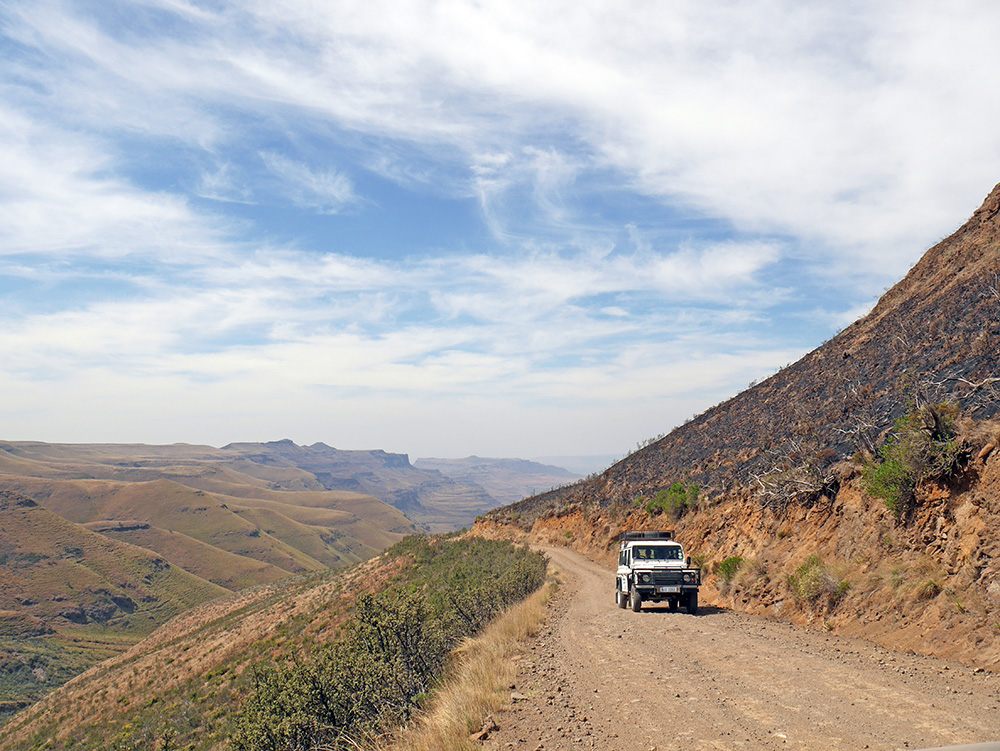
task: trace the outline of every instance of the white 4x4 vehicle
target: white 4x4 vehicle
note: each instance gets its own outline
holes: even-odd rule
[[[673,539],[673,532],[626,532],[619,535],[619,562],[616,581],[616,603],[623,609],[630,605],[634,612],[639,612],[643,602],[667,602],[671,610],[676,610],[682,603],[690,614],[696,614],[698,607],[698,591],[700,584],[700,569],[691,567],[690,558],[686,558],[682,546]]]

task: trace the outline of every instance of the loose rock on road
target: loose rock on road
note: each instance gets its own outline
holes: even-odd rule
[[[578,749],[684,751],[715,749],[913,749],[1000,740],[1000,675],[976,672],[958,663],[887,651],[871,644],[706,606],[697,617],[647,604],[639,614],[615,606],[613,572],[568,549],[545,548],[563,579],[548,626],[519,659],[520,676],[511,690],[512,707],[497,718],[500,728],[483,745],[491,749]]]

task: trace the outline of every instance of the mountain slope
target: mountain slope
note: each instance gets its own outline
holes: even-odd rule
[[[694,418],[655,443],[628,456],[597,477],[492,511],[474,530],[483,535],[527,535],[539,542],[569,544],[610,562],[619,530],[672,528],[707,571],[707,592],[720,604],[869,637],[890,646],[949,656],[1000,671],[1000,635],[994,618],[1000,598],[1000,384],[1000,194],[998,185],[963,227],[930,250],[869,314],[776,375]],[[880,466],[890,434],[903,435],[898,418],[910,414],[914,432],[928,442],[951,412],[958,413],[954,434],[945,436],[954,461],[919,479],[905,507],[893,509],[870,492],[864,469]],[[694,508],[649,504],[675,483],[700,486]],[[728,574],[719,573],[719,563],[729,559]],[[802,588],[803,576],[816,586]]]
[[[870,450],[913,403],[954,402],[968,416],[982,421],[1000,413],[1000,371],[998,367],[1000,328],[1000,184],[964,226],[928,251],[903,280],[889,290],[870,313],[806,356],[761,383],[695,417],[660,440],[618,462],[594,480],[574,487],[572,497],[606,504],[630,499],[639,493],[665,488],[678,481],[698,483],[706,494],[716,496],[758,484],[758,480],[779,473],[797,472],[804,485],[800,497],[820,497],[834,481],[832,466],[861,448]],[[517,510],[526,511],[552,501],[557,505],[565,493],[557,491],[526,502]]]
[[[177,531],[203,543],[240,556],[272,565],[291,573],[320,569],[340,560],[335,554],[322,562],[285,541],[262,532],[258,526],[212,495],[165,480],[131,483],[97,480],[56,481],[27,478],[0,478],[2,486],[30,496],[48,509],[73,522],[82,524],[111,520],[142,521],[169,532]],[[318,539],[319,531],[313,534]]]
[[[147,550],[110,539],[69,522],[22,495],[0,490],[0,700],[0,711],[22,707],[90,664],[123,649],[174,616],[195,605],[228,593],[225,589],[181,569]]]

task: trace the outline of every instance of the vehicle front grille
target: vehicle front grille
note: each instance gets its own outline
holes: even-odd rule
[[[666,570],[652,571],[652,583],[657,586],[668,585],[681,585],[683,582],[683,573],[680,571]]]

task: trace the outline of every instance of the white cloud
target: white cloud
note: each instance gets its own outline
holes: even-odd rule
[[[153,255],[165,261],[218,256],[223,250],[225,225],[216,218],[209,219],[194,212],[184,199],[170,193],[145,191],[115,175],[116,164],[101,147],[99,140],[62,130],[0,104],[0,255],[79,256],[104,259]]]
[[[282,65],[243,65],[242,71],[276,99],[320,110],[348,125],[417,141],[438,140],[476,149],[538,135],[547,122],[568,128],[595,154],[634,179],[637,186],[665,199],[680,199],[749,228],[785,232],[823,242],[856,261],[860,250],[880,246],[895,258],[914,253],[913,245],[947,228],[988,188],[1000,162],[1000,142],[989,127],[998,106],[997,84],[976,74],[1000,62],[994,40],[1000,19],[992,4],[964,3],[957,12],[930,4],[837,5],[785,3],[713,6],[692,2],[658,6],[584,2],[509,11],[502,3],[393,3],[391,11],[379,3],[329,5],[292,2],[251,6],[252,22],[284,29],[300,51],[309,48],[324,61],[319,69],[299,54],[282,55]],[[937,181],[954,188],[955,163],[967,163],[972,153],[989,156],[981,167],[962,171],[960,198],[934,187]]]
[[[736,3],[608,4],[597,0],[520,8],[515,14],[505,3],[409,2],[324,3],[290,0],[224,6],[213,15],[176,5],[193,32],[189,37],[117,38],[59,5],[19,6],[19,36],[86,60],[87,96],[99,105],[79,107],[97,122],[113,111],[118,121],[217,145],[229,137],[209,101],[270,118],[283,108],[301,119],[418,143],[444,143],[465,154],[471,169],[511,146],[535,157],[533,182],[538,205],[558,222],[566,214],[556,198],[561,180],[598,162],[620,171],[638,189],[667,201],[678,200],[752,230],[787,233],[820,243],[823,253],[845,254],[856,264],[875,247],[898,268],[933,237],[947,231],[991,185],[1000,165],[1000,139],[988,125],[1000,112],[1000,83],[981,74],[1000,64],[1000,10],[986,2],[965,2],[945,8],[933,3]],[[309,207],[335,211],[352,200],[353,188],[341,171],[316,169],[280,157],[270,165],[301,190],[297,199]],[[512,179],[508,168],[476,181],[485,196]],[[573,137],[581,150],[569,165],[562,134]],[[149,113],[167,103],[167,116],[154,122]],[[61,95],[73,84],[50,79]]]
[[[260,156],[270,171],[284,183],[294,203],[303,208],[314,209],[322,213],[338,213],[347,205],[358,200],[355,195],[353,185],[349,177],[335,170],[314,170],[305,164],[274,153],[262,152]]]
[[[605,451],[605,443],[582,444],[585,424],[628,438],[656,433],[794,356],[803,337],[757,326],[796,302],[829,329],[866,309],[869,287],[879,288],[970,213],[1000,172],[999,9],[986,2],[793,3],[609,2],[594,0],[529,5],[451,0],[259,0],[203,6],[179,0],[82,5],[42,0],[5,4],[3,32],[16,51],[0,65],[0,253],[9,259],[2,273],[29,290],[2,293],[10,304],[0,339],[0,405],[27,426],[65,423],[80,440],[101,409],[122,440],[135,423],[156,426],[166,440],[190,440],[162,409],[165,404],[217,441],[247,437],[256,415],[301,440],[320,439],[331,414],[376,440],[409,419],[412,440],[445,421],[466,440],[495,423],[498,444],[539,435],[531,454]],[[371,185],[389,179],[401,193],[478,205],[486,232],[437,249],[417,231],[453,218],[417,201],[410,217],[385,213],[385,247],[353,249],[349,232],[327,241],[329,224],[392,204]],[[845,298],[810,301],[810,286],[844,274]],[[291,204],[314,215],[278,230],[265,220]],[[580,447],[550,443],[577,419]],[[41,306],[30,295],[42,288],[53,295]],[[215,201],[210,212],[183,191]]]
[[[212,171],[202,173],[194,190],[195,194],[203,198],[214,200],[247,204],[255,203],[251,190],[246,180],[241,180],[237,175],[238,169],[230,164],[222,164]]]

